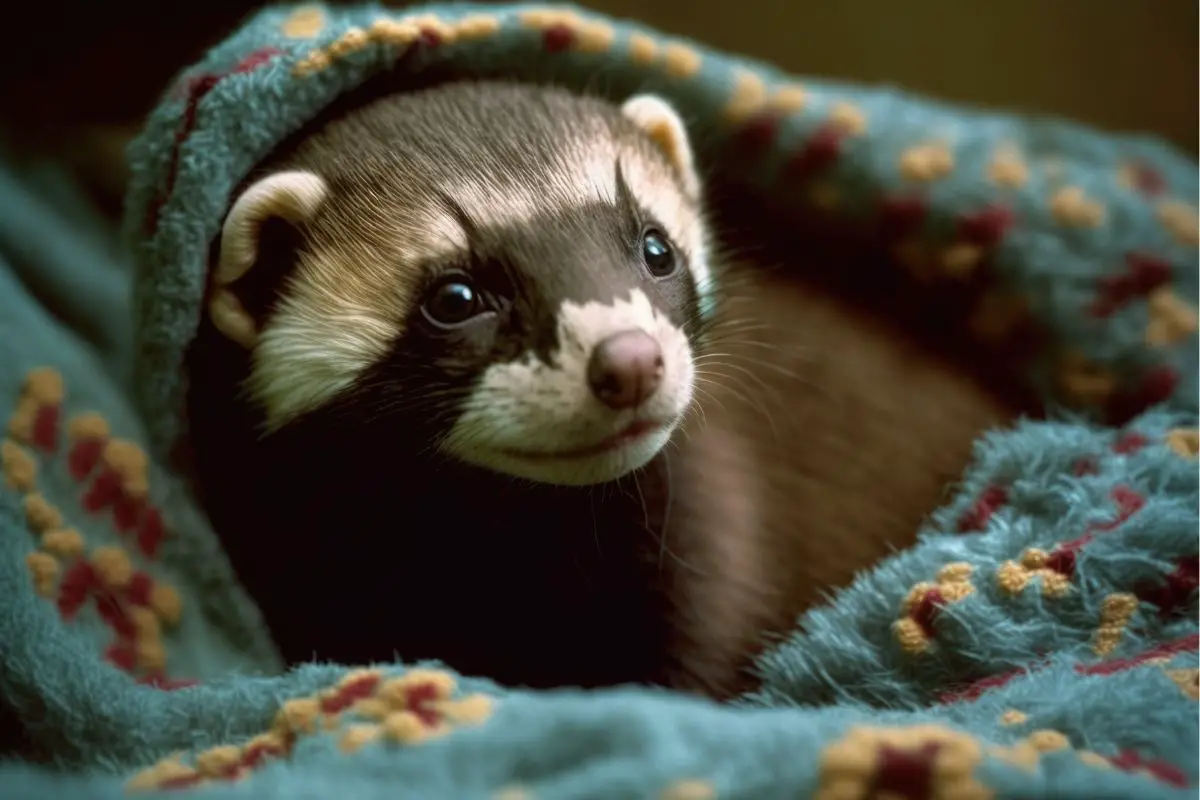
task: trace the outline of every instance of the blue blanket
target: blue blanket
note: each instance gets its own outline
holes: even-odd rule
[[[133,148],[126,251],[52,172],[6,167],[0,178],[0,407],[8,418],[0,448],[0,732],[0,797],[104,797],[179,792],[194,796],[417,798],[719,797],[916,798],[1194,798],[1198,765],[1197,476],[1197,164],[1152,139],[1106,135],[1069,124],[949,107],[893,91],[793,78],[761,64],[578,9],[456,4],[403,13],[379,8],[271,7],[179,76]],[[517,692],[431,664],[315,665],[286,671],[169,458],[181,415],[181,358],[195,327],[210,245],[236,185],[271,148],[342,94],[387,71],[445,67],[597,89],[596,74],[615,97],[646,88],[670,97],[689,120],[703,166],[802,214],[828,214],[876,239],[930,291],[975,286],[966,332],[1020,360],[1022,375],[1059,413],[981,439],[971,468],[913,546],[865,574],[760,659],[761,689],[726,706],[652,690]]]

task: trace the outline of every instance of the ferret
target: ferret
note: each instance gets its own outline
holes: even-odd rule
[[[961,473],[978,432],[1013,415],[1008,405],[867,314],[848,310],[824,294],[723,257],[687,126],[669,102],[650,93],[615,101],[521,83],[461,81],[378,98],[326,120],[269,158],[238,189],[215,242],[205,311],[187,360],[187,435],[198,497],[287,662],[439,661],[465,674],[530,688],[655,685],[724,698],[748,686],[751,659],[772,635],[792,630],[799,615],[885,555],[908,544],[947,484]]]

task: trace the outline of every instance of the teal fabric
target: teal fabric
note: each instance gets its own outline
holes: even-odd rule
[[[375,20],[406,17],[374,6],[322,11],[306,36],[284,33],[294,8],[268,8],[180,76],[133,145],[126,253],[53,174],[7,168],[0,178],[0,408],[11,411],[0,499],[0,719],[19,722],[22,744],[9,746],[0,765],[0,797],[115,797],[172,775],[189,794],[265,797],[485,797],[520,788],[527,797],[866,797],[1157,798],[1194,797],[1200,772],[1197,705],[1197,462],[1175,451],[1197,427],[1197,341],[1194,329],[1146,342],[1166,287],[1189,314],[1197,295],[1197,164],[1152,139],[1102,134],[1060,121],[1034,120],[942,105],[891,90],[804,79],[805,106],[786,115],[729,114],[731,98],[767,102],[789,78],[770,67],[579,10],[570,18],[527,17],[525,7],[454,5],[427,8],[419,45],[380,44],[369,33]],[[196,325],[209,248],[237,183],[279,142],[339,96],[386,70],[417,71],[451,65],[466,74],[502,74],[622,94],[651,89],[673,99],[688,121],[704,170],[760,191],[784,208],[809,215],[813,187],[837,188],[839,220],[873,237],[897,222],[894,200],[920,194],[928,212],[906,233],[937,254],[958,243],[981,246],[992,287],[1022,296],[1044,332],[1022,376],[1063,414],[983,437],[971,468],[914,547],[869,571],[762,658],[763,688],[727,707],[651,690],[524,692],[461,676],[454,696],[466,704],[491,697],[491,712],[421,743],[394,741],[373,725],[379,703],[344,709],[307,734],[295,714],[314,693],[331,690],[354,665],[314,665],[283,673],[253,607],[240,591],[182,480],[165,466],[180,429],[180,357]],[[148,503],[128,525],[128,504],[95,502],[104,464],[78,477],[88,441],[71,421],[94,410],[117,436],[147,451]],[[86,558],[61,557],[51,600],[37,594],[29,564],[47,564],[32,493],[41,494],[85,540]],[[118,667],[142,607],[158,609],[167,668],[159,675],[154,657]],[[180,619],[130,590],[133,580],[95,552],[118,546],[136,571],[178,592]],[[955,155],[948,174],[922,184],[899,167],[909,147],[944,140]],[[1073,351],[1114,382],[1095,403],[1062,390],[1062,358]],[[815,176],[812,142],[823,140],[848,102],[866,119]],[[988,178],[990,162],[1008,146],[1021,153],[1028,179],[1007,188]],[[277,757],[250,759],[246,746],[271,729],[287,745]],[[22,423],[31,372],[47,407],[33,428]],[[106,575],[121,591],[90,583],[80,611],[63,616],[86,575]],[[1012,212],[1012,226],[991,239],[980,219],[999,206]],[[148,507],[160,512],[165,532],[160,547],[143,547]],[[690,66],[664,45],[685,44],[700,60],[693,75],[663,65]],[[1041,573],[1017,587],[1031,553],[1049,553]],[[363,679],[375,684],[411,673],[397,663]],[[1082,191],[1081,203],[1049,199],[1070,186]],[[1119,178],[1135,165],[1142,177],[1132,189]],[[139,773],[178,751],[177,765]],[[1190,228],[1168,202],[1193,208]],[[17,468],[37,464],[35,486]],[[311,57],[337,41],[332,60]],[[1099,297],[1117,299],[1096,314]]]

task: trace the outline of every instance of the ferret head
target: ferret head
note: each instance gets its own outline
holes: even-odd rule
[[[684,125],[669,104],[654,95],[638,95],[617,106],[552,90],[497,84],[462,85],[387,98],[325,126],[238,195],[225,220],[208,309],[217,330],[252,352],[245,389],[260,410],[268,436],[333,406],[342,425],[371,426],[383,440],[391,429],[441,454],[495,472],[551,484],[582,485],[610,481],[646,464],[661,450],[692,404],[695,376],[693,350],[711,280],[700,187]]]

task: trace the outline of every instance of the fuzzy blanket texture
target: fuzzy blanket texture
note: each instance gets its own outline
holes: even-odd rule
[[[454,4],[404,12],[376,7],[270,7],[178,77],[133,148],[127,254],[53,171],[9,167],[0,174],[0,407],[5,412],[0,503],[0,731],[0,797],[216,796],[402,798],[958,798],[1195,798],[1200,775],[1197,712],[1197,164],[1153,139],[1107,135],[1059,121],[1026,119],[942,105],[892,90],[789,77],[768,66],[577,8]],[[892,250],[898,268],[963,308],[964,330],[1001,357],[1019,359],[1021,374],[1059,412],[982,438],[973,465],[914,546],[862,576],[761,659],[762,690],[724,707],[655,690],[516,692],[430,664],[316,665],[285,671],[182,481],[165,466],[181,420],[181,356],[196,325],[210,247],[237,184],[273,147],[338,97],[377,77],[447,67],[625,94],[651,89],[673,100],[688,121],[706,172],[730,177],[797,212],[831,214]]]

